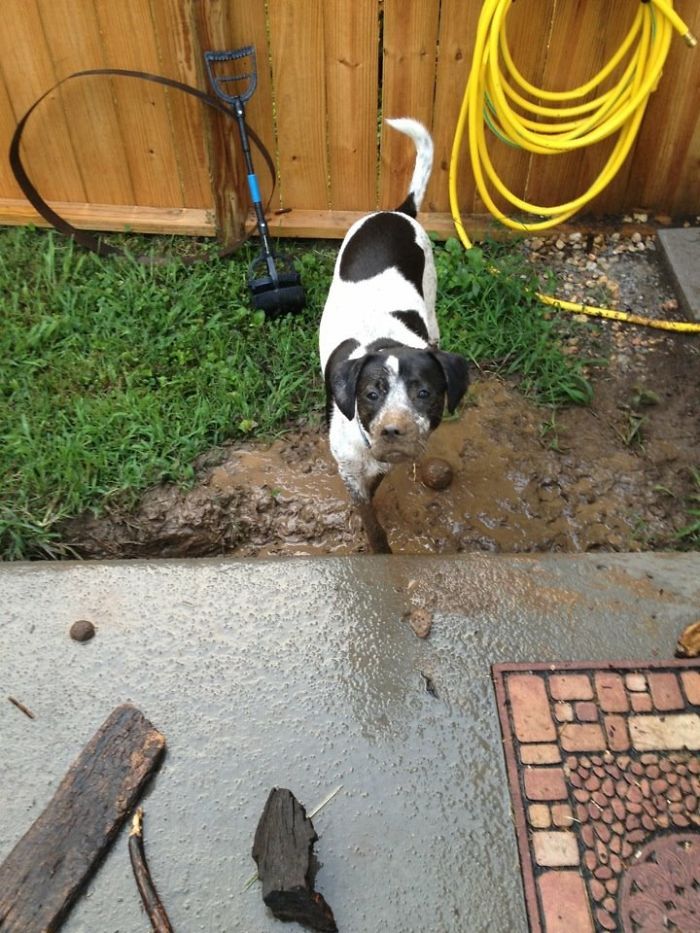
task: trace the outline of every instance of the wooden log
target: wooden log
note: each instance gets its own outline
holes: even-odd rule
[[[288,789],[272,788],[255,833],[252,855],[258,865],[258,874],[262,884],[263,900],[277,918],[284,921],[294,921],[315,930],[331,933],[338,930],[332,912],[322,895],[314,891],[311,864],[313,846],[318,837],[303,807]]]
[[[165,739],[137,709],[129,705],[122,705],[114,710],[70,767],[49,804],[13,849],[0,867],[0,930],[4,933],[49,933],[58,929],[87,880],[96,869],[143,790],[148,780],[159,766],[165,750]]]

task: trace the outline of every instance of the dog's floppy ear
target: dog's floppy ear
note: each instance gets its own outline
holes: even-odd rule
[[[356,405],[356,392],[358,379],[365,360],[361,359],[346,360],[339,363],[332,369],[330,384],[333,398],[340,411],[349,420],[354,420]]]
[[[447,406],[449,413],[453,413],[466,391],[469,384],[468,365],[466,359],[461,355],[434,349],[432,352],[442,368],[447,383]]]
[[[366,355],[356,359],[349,359],[348,355],[360,345],[356,340],[346,340],[338,346],[328,360],[325,373],[326,390],[328,400],[332,399],[345,417],[352,421],[355,415],[357,382],[361,371],[366,361]]]

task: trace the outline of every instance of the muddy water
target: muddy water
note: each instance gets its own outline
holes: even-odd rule
[[[543,434],[543,415],[501,383],[479,385],[470,406],[458,421],[445,423],[434,435],[426,455],[445,458],[455,471],[451,487],[439,493],[426,488],[420,480],[420,464],[401,465],[391,474],[377,493],[376,504],[395,550],[412,553],[481,550],[508,552],[539,550],[580,551],[602,546],[629,547],[634,525],[633,506],[639,506],[644,497],[638,460],[634,455],[590,449],[588,461],[549,450]],[[294,476],[287,473],[286,490],[291,497],[303,493],[299,485],[293,492]],[[354,536],[353,546],[363,543]]]
[[[644,445],[625,443],[624,428],[630,416],[619,408],[620,385],[599,385],[595,406],[560,412],[553,424],[550,413],[526,400],[512,387],[491,378],[477,382],[459,419],[444,422],[433,436],[426,455],[447,459],[455,472],[451,486],[440,492],[427,489],[420,480],[420,463],[399,465],[382,484],[374,501],[396,553],[447,553],[478,550],[493,552],[631,550],[667,545],[687,519],[685,504],[690,485],[690,466],[699,462],[700,432],[696,418],[688,422],[688,403],[676,391],[645,417]],[[272,443],[226,448],[217,464],[202,471],[200,483],[188,492],[162,486],[146,494],[137,513],[76,521],[67,528],[67,540],[85,556],[193,556],[222,553],[241,556],[347,554],[367,549],[359,518],[350,505],[321,431],[304,431]]]

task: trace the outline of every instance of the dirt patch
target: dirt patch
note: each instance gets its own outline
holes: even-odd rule
[[[605,354],[608,366],[590,371],[596,392],[591,406],[550,412],[523,398],[515,384],[478,372],[460,419],[444,423],[433,436],[426,456],[444,457],[455,471],[448,489],[436,493],[421,484],[419,463],[397,467],[376,493],[377,507],[395,552],[444,553],[472,550],[499,552],[659,549],[676,545],[675,535],[687,522],[687,498],[693,490],[692,469],[700,467],[700,421],[697,410],[700,375],[700,339],[606,322],[595,326],[595,334],[574,327],[568,339],[568,352]],[[136,511],[99,518],[83,517],[67,524],[63,540],[84,557],[195,556],[225,554],[242,556],[344,554],[367,550],[359,519],[349,504],[321,431],[306,429],[269,444],[236,445],[201,457],[199,482],[188,492],[164,485],[147,493]],[[576,234],[569,238],[531,241],[526,247],[535,261],[553,265],[566,297],[598,303],[611,293],[619,304],[654,317],[673,317],[677,307],[670,285],[656,256],[653,237],[624,239],[614,234],[588,239]]]

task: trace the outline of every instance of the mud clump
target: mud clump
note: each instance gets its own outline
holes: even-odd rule
[[[424,486],[434,490],[443,490],[450,486],[454,477],[454,473],[450,464],[445,460],[436,457],[432,457],[424,461],[421,465],[421,480]]]
[[[88,620],[78,620],[72,624],[69,630],[69,634],[72,639],[79,642],[86,642],[93,638],[96,632],[95,624]]]
[[[433,616],[431,612],[425,608],[421,607],[415,607],[406,614],[405,618],[413,631],[418,638],[425,639],[429,636],[433,622]]]

